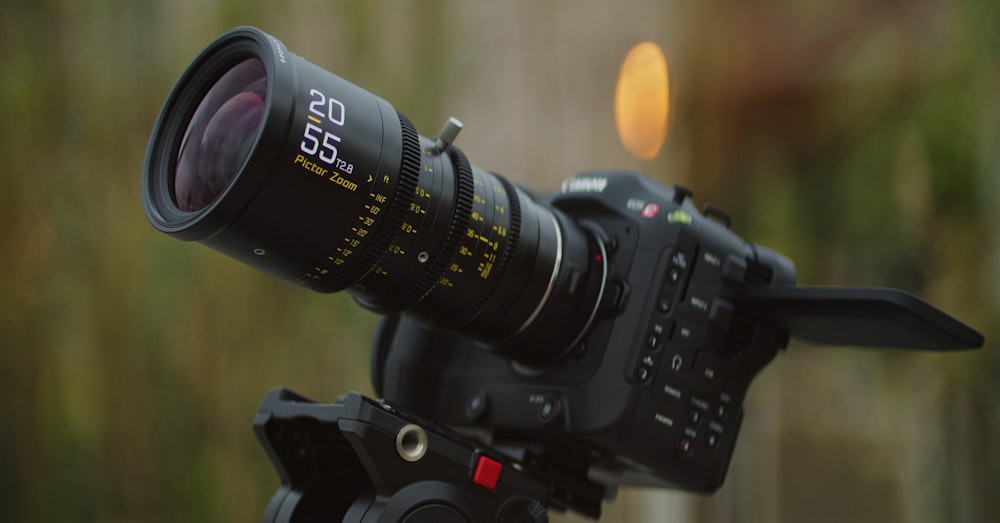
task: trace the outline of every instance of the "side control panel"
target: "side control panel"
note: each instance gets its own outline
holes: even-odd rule
[[[719,252],[707,245],[700,245],[692,238],[681,235],[678,244],[666,248],[661,254],[657,278],[654,282],[658,290],[642,331],[638,334],[626,374],[632,383],[643,391],[625,445],[647,447],[648,455],[660,456],[661,463],[651,464],[656,469],[669,471],[686,484],[696,477],[704,492],[714,491],[720,486],[729,462],[742,416],[742,397],[748,384],[748,377],[732,374],[727,356],[715,350],[726,336],[734,317],[733,297],[740,291],[748,263],[738,256]]]

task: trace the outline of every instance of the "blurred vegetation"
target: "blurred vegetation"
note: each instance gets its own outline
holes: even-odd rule
[[[0,499],[5,521],[258,521],[278,481],[250,429],[257,404],[269,387],[282,384],[326,402],[350,390],[368,391],[368,346],[375,320],[344,295],[319,296],[267,278],[200,246],[183,244],[153,231],[142,214],[138,185],[147,137],[161,104],[183,68],[209,40],[234,25],[256,25],[282,39],[290,49],[388,99],[429,135],[452,113],[467,123],[460,144],[474,162],[542,191],[581,169],[615,167],[634,169],[694,188],[696,197],[731,212],[737,232],[796,260],[801,283],[902,286],[952,313],[985,333],[988,346],[979,352],[945,355],[822,349],[794,343],[751,387],[744,427],[726,485],[715,497],[626,491],[605,509],[609,521],[864,521],[1000,521],[1000,405],[994,391],[1000,372],[995,318],[1000,307],[1000,53],[1000,5],[986,1],[840,2],[780,1],[761,7],[729,2],[462,2],[215,2],[8,0],[0,17],[0,177],[0,380],[9,394],[0,411]],[[610,108],[617,67],[628,48],[644,39],[660,43],[670,56],[674,118],[666,148],[653,163],[628,158],[617,142]]]

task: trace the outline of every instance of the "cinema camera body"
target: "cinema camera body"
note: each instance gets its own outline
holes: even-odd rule
[[[386,101],[292,54],[275,37],[245,26],[221,35],[194,60],[169,96],[149,141],[142,185],[146,215],[157,229],[184,240],[195,240],[278,277],[321,292],[348,291],[361,306],[383,315],[372,353],[372,378],[381,402],[352,394],[332,404],[318,404],[282,388],[267,394],[254,427],[283,481],[264,518],[268,521],[545,521],[547,507],[575,510],[594,517],[619,485],[641,485],[710,493],[722,485],[736,443],[748,385],[793,335],[818,343],[944,350],[981,347],[983,336],[922,300],[895,289],[796,286],[794,264],[773,250],[746,242],[730,230],[730,216],[709,206],[699,211],[686,187],[668,187],[638,173],[596,170],[567,179],[558,194],[538,196],[472,164],[453,143],[462,125],[450,118],[436,139],[424,137]]]

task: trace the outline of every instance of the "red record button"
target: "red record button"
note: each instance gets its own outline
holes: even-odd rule
[[[473,473],[472,480],[475,484],[490,490],[495,490],[502,470],[502,464],[486,456],[480,455],[477,460]]]

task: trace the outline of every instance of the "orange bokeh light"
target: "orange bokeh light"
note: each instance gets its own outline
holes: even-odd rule
[[[623,61],[616,86],[614,106],[616,126],[623,145],[630,153],[644,160],[651,160],[656,157],[666,137],[669,114],[669,83],[667,63],[663,53],[657,44],[650,42],[643,42],[632,48]]]

